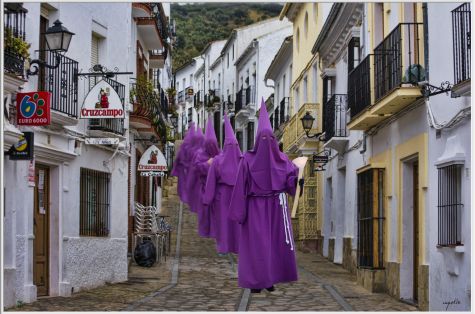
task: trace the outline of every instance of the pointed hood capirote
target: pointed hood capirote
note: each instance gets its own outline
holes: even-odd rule
[[[204,150],[209,154],[210,158],[216,156],[220,152],[218,143],[216,135],[214,130],[213,123],[211,116],[211,115],[208,118],[208,120],[205,132],[204,146]]]
[[[223,151],[218,160],[219,164],[220,172],[221,176],[221,180],[228,185],[234,185],[236,177],[237,171],[242,154],[237,140],[230,122],[228,117],[225,113],[224,119],[225,129],[225,138],[224,142]]]
[[[282,190],[286,185],[287,173],[290,166],[287,156],[280,151],[277,142],[273,133],[265,103],[263,99],[262,100],[259,114],[258,125],[254,149],[246,154],[246,159],[249,165],[250,174],[253,180],[261,189],[269,191],[275,191]]]

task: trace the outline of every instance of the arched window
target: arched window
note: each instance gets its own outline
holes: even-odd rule
[[[315,23],[317,23],[318,7],[318,3],[314,3],[313,6],[313,15]]]
[[[299,27],[298,29],[297,27],[296,38],[296,44],[297,52],[299,51],[300,37]]]
[[[307,38],[308,32],[308,12],[305,13],[304,26],[304,34],[305,38]]]

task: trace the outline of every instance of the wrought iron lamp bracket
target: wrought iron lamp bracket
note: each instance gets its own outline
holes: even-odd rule
[[[453,86],[452,85],[449,81],[443,81],[445,82],[441,82],[440,86],[436,86],[432,85],[427,82],[424,82],[418,83],[422,85],[422,92],[424,97],[428,98],[442,93],[446,93],[447,96],[451,90]]]
[[[27,77],[37,75],[40,67],[52,69],[55,69],[59,67],[61,61],[61,57],[58,53],[55,57],[56,64],[55,65],[51,65],[47,64],[47,62],[43,60],[37,59],[32,60],[29,65],[33,70],[28,69],[26,73]]]
[[[100,64],[97,64],[90,68],[88,73],[77,73],[76,76],[81,77],[85,76],[90,77],[96,77],[101,76],[107,78],[112,78],[118,75],[130,75],[134,73],[132,72],[119,72],[119,68],[115,66],[113,70],[112,70]]]
[[[309,131],[305,131],[307,138],[316,138],[320,141],[325,141],[325,134],[322,132],[317,133],[313,135],[309,135]]]

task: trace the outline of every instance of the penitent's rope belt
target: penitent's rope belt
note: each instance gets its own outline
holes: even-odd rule
[[[288,218],[287,198],[285,193],[280,193],[279,196],[280,204],[282,208],[283,212],[284,227],[285,237],[286,244],[290,244],[291,250],[294,251],[292,235]]]

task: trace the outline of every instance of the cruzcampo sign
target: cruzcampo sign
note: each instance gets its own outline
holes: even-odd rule
[[[167,164],[165,158],[161,152],[156,146],[152,145],[144,152],[139,162],[138,167],[138,171],[167,171]]]
[[[42,91],[40,92],[17,93],[16,101],[17,105],[17,124],[20,125],[39,126],[50,125],[51,122],[50,117],[50,105],[51,93]]]
[[[119,118],[125,118],[125,113],[122,102],[119,96],[112,86],[102,79],[91,89],[85,98],[83,105],[80,111],[80,118],[83,119]]]

